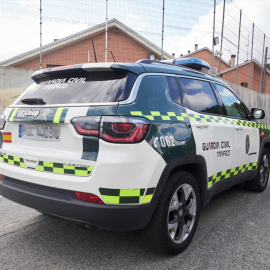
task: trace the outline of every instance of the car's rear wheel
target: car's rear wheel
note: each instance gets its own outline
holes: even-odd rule
[[[195,232],[198,221],[200,209],[200,198],[199,189],[195,178],[190,174],[186,172],[175,172],[170,176],[162,194],[161,195],[154,214],[150,223],[146,229],[147,241],[155,251],[168,254],[177,254],[184,250],[189,244]]]
[[[259,163],[258,171],[256,176],[253,180],[249,181],[246,181],[245,184],[247,188],[248,189],[252,191],[259,192],[261,192],[265,190],[267,186],[269,178],[269,172],[270,166],[269,168],[270,156],[269,151],[266,149],[264,149],[262,155],[261,159]]]

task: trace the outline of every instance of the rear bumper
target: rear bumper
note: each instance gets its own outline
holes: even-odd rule
[[[120,231],[129,231],[141,229],[147,226],[151,218],[155,208],[156,202],[155,198],[149,204],[143,205],[134,205],[130,206],[126,205],[103,205],[83,202],[78,199],[73,191],[66,190],[50,187],[34,184],[5,176],[1,182],[0,180],[0,195],[15,202],[40,211],[66,218],[90,224],[102,228]]]

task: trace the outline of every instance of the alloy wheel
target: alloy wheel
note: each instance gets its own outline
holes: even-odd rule
[[[177,244],[181,243],[187,239],[193,227],[195,219],[196,214],[197,204],[195,192],[191,185],[187,184],[183,184],[177,189],[173,195],[169,206],[168,213],[168,219],[167,217],[168,225],[168,229],[169,235],[172,241]]]

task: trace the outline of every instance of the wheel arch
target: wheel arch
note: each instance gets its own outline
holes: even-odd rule
[[[270,152],[270,137],[266,137],[268,138],[265,138],[261,144],[260,151],[258,159],[258,163],[260,161],[264,147],[265,148]]]
[[[193,155],[191,156],[180,157],[169,162],[164,169],[157,186],[154,196],[157,200],[160,196],[165,186],[170,175],[176,171],[185,171],[193,175],[196,180],[197,181],[200,193],[202,207],[208,203],[207,192],[207,187],[208,183],[207,178],[207,169],[205,159],[201,156]]]

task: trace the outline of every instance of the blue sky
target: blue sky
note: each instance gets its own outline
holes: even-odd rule
[[[187,53],[187,49],[193,51],[195,42],[199,44],[199,48],[207,46],[211,49],[213,18],[213,0],[165,0],[165,32],[164,49],[169,53],[176,53],[176,57]],[[39,0],[0,0],[0,33],[1,37],[0,50],[0,61],[32,49],[39,47]],[[106,0],[43,0],[43,45],[48,43],[105,21],[105,14]],[[243,9],[243,22],[244,26],[242,30],[240,60],[244,62],[250,53],[252,21],[258,26],[255,33],[256,39],[255,49],[258,60],[260,59],[262,50],[262,41],[264,32],[270,37],[270,31],[268,20],[270,12],[270,0],[237,0],[233,1],[227,0],[226,7],[225,23],[224,58],[229,59],[230,54],[236,53],[238,36],[239,7]],[[162,0],[108,0],[109,6],[109,19],[116,18],[124,23],[160,47],[161,43]],[[217,0],[217,8],[216,35],[220,37],[221,29],[223,0]],[[266,42],[270,45],[270,39]],[[219,49],[218,45],[215,49]]]

